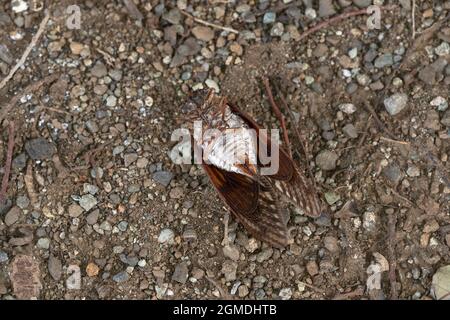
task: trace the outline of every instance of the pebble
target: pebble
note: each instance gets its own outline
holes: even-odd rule
[[[435,98],[430,102],[431,107],[432,106],[437,107],[438,111],[443,111],[447,110],[448,106],[448,103],[446,99],[441,96],[439,96]]]
[[[292,296],[293,293],[291,288],[282,288],[279,293],[279,298],[280,296],[281,300],[290,300]]]
[[[67,273],[69,276],[66,280],[66,288],[69,290],[80,290],[81,288],[81,274],[80,267],[77,265],[70,265],[67,269]]]
[[[386,53],[381,55],[376,58],[374,64],[376,68],[381,68],[389,66],[392,66],[394,62],[393,57],[394,56],[390,53]]]
[[[172,281],[174,281],[178,282],[182,284],[185,284],[188,278],[188,276],[189,272],[187,263],[183,262],[182,262],[178,264],[177,264],[172,275]]]
[[[363,224],[363,228],[370,232],[371,232],[376,230],[377,218],[376,214],[374,212],[370,211],[366,211],[363,215],[363,221],[362,226]]]
[[[83,208],[76,204],[71,204],[68,209],[69,216],[73,218],[76,218],[80,216],[83,212]]]
[[[390,164],[384,168],[382,172],[385,177],[392,182],[392,183],[397,184],[399,183],[403,176],[402,172],[398,166],[399,165],[394,164]]]
[[[86,273],[89,277],[93,277],[97,276],[100,270],[98,266],[94,263],[90,262],[86,267]]]
[[[450,109],[446,111],[443,116],[441,120],[441,123],[447,127],[450,127]]]
[[[127,167],[128,167],[138,159],[138,155],[135,153],[129,153],[124,155],[124,166]]]
[[[117,283],[122,283],[128,281],[130,277],[128,273],[126,271],[122,271],[116,274],[112,277],[113,281],[115,281]]]
[[[270,12],[266,12],[263,17],[263,23],[266,24],[271,24],[275,22],[276,20],[276,14],[277,13],[273,12],[268,11]]]
[[[13,63],[14,59],[9,50],[7,46],[3,44],[0,44],[0,60],[4,61],[5,63],[10,65],[11,64]]]
[[[328,191],[330,192],[325,192],[324,197],[325,195],[325,199],[329,205],[333,205],[335,203],[340,200],[340,195],[332,191]]]
[[[326,17],[332,15],[333,15],[337,12],[336,11],[334,8],[333,1],[331,0],[320,0],[319,3],[319,9],[318,11],[319,17]]]
[[[310,7],[308,7],[307,9],[306,7],[305,13],[306,17],[307,17],[312,20],[316,19],[317,15],[316,10]]]
[[[238,264],[235,262],[231,260],[226,260],[222,265],[221,271],[223,275],[224,274],[226,282],[227,281],[232,281],[236,280],[236,275]]]
[[[313,277],[319,273],[319,269],[317,264],[316,261],[308,261],[306,265],[306,269],[309,275]]]
[[[439,46],[434,49],[436,55],[441,56],[446,56],[450,55],[450,44],[446,42],[442,42]]]
[[[12,164],[12,168],[19,171],[25,168],[27,163],[27,155],[24,153],[20,153],[13,159]]]
[[[318,167],[322,169],[323,170],[327,171],[336,169],[336,163],[339,157],[336,153],[337,152],[325,150],[323,151],[322,151],[317,155],[315,160]]]
[[[34,139],[28,140],[25,144],[25,149],[30,157],[34,160],[41,160],[50,159],[53,155],[55,153],[56,149],[53,143],[47,141],[46,139],[42,138],[36,138]]]
[[[352,138],[353,139],[358,137],[358,133],[356,129],[353,124],[348,124],[344,126],[342,130],[343,130],[344,134],[350,138]]]
[[[202,41],[208,42],[214,38],[214,30],[208,27],[204,26],[197,26],[193,28],[192,29],[192,34],[198,39]]]
[[[347,114],[353,114],[356,110],[356,106],[354,104],[348,103],[343,103],[345,104],[340,104],[338,108],[343,112]]]
[[[6,252],[5,252],[1,250],[0,251],[0,263],[4,263],[8,261],[9,259],[9,258]]]
[[[50,239],[48,238],[40,238],[37,242],[37,246],[42,249],[47,250],[49,249],[50,245]]]
[[[337,253],[341,250],[340,249],[338,242],[338,239],[332,236],[326,236],[324,239],[324,247],[329,251],[332,253]]]
[[[16,223],[19,219],[21,215],[22,211],[19,207],[15,206],[9,210],[5,216],[4,221],[7,226],[10,226]]]
[[[218,85],[216,81],[215,83],[215,81],[211,79],[207,79],[205,82],[205,84],[206,84],[208,88],[214,89],[217,94],[220,90],[220,89]]]
[[[123,232],[125,232],[127,230],[128,226],[128,222],[126,221],[121,221],[118,225],[118,229]]]
[[[21,195],[17,197],[16,201],[16,205],[22,209],[26,209],[29,206],[30,202],[29,198],[27,196]]]
[[[282,23],[278,22],[276,23],[275,23],[271,29],[270,34],[272,36],[277,37],[281,37],[283,35],[284,31],[284,25]]]
[[[224,247],[223,248],[223,252],[224,256],[234,261],[238,261],[240,256],[240,253],[237,247],[233,245],[228,245]]]
[[[266,248],[257,254],[256,258],[257,262],[262,263],[264,261],[265,261],[271,257],[272,257],[273,253],[273,249],[271,248]]]
[[[47,265],[50,276],[56,281],[59,281],[61,277],[62,273],[62,264],[60,260],[56,257],[54,255],[50,254]]]
[[[158,238],[158,242],[161,243],[173,243],[174,241],[175,234],[174,233],[171,229],[166,228],[161,231]]]
[[[92,67],[91,71],[92,75],[98,78],[101,78],[107,75],[108,74],[106,66],[101,62],[99,61]]]
[[[72,53],[76,55],[80,55],[83,49],[84,49],[84,45],[81,43],[72,41],[69,46]]]
[[[406,106],[408,101],[408,97],[407,94],[403,93],[397,93],[389,97],[384,100],[384,105],[387,112],[391,115],[395,115],[401,112]]]
[[[117,98],[115,96],[111,95],[107,97],[106,102],[106,106],[111,107],[115,107],[117,103]]]
[[[98,202],[96,198],[90,194],[88,194],[82,196],[79,202],[80,206],[86,211],[88,211],[95,207],[96,206]]]
[[[86,220],[86,222],[90,225],[94,225],[98,220],[100,212],[99,210],[95,210],[93,211],[87,215]]]
[[[444,299],[449,300],[450,294],[450,265],[446,266],[439,268],[433,276],[432,281],[432,293],[437,301],[438,300]]]
[[[420,169],[415,165],[410,165],[407,170],[406,172],[408,176],[412,177],[416,177],[420,176]]]

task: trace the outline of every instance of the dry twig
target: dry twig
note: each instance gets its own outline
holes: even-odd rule
[[[415,12],[416,4],[415,0],[412,0],[412,6],[411,10],[412,9],[411,13],[412,25],[412,39],[415,39],[416,30],[415,29]]]
[[[268,78],[264,77],[263,79],[263,83],[265,87],[266,93],[268,97],[269,101],[274,112],[280,123],[281,127],[283,131],[283,137],[286,144],[286,147],[288,151],[290,156],[292,157],[292,152],[287,130],[284,117],[283,116],[279,108],[274,99],[273,95]]]
[[[367,10],[366,8],[362,9],[361,9],[343,13],[332,17],[332,18],[326,20],[319,23],[302,33],[298,40],[299,41],[303,40],[304,39],[313,33],[325,28],[332,24],[346,19],[350,17],[361,15],[365,15],[370,14]],[[380,9],[385,10],[392,10],[396,8],[398,6],[394,5],[389,5],[391,6],[384,6],[380,7]]]
[[[229,27],[225,27],[217,24],[208,22],[199,18],[195,17],[192,15],[186,12],[181,10],[181,13],[186,16],[201,24],[214,28],[237,34],[239,34],[239,31],[235,29]]]
[[[33,37],[30,43],[24,52],[22,56],[15,66],[11,69],[9,73],[0,83],[0,90],[4,87],[9,80],[13,77],[15,73],[19,68],[23,66],[28,56],[32,50],[37,44],[41,35],[42,35],[50,18],[50,14],[48,11],[40,24],[37,32]]]
[[[397,285],[396,280],[396,275],[397,261],[395,252],[396,236],[396,228],[397,218],[395,210],[393,213],[388,215],[388,242],[389,264],[389,273],[390,289],[391,299],[394,300],[398,299]]]
[[[60,77],[60,74],[52,74],[38,81],[32,83],[22,90],[20,94],[16,94],[7,104],[1,107],[0,108],[0,123],[4,120],[11,110],[23,96],[31,93],[35,91],[45,84],[48,84],[54,81]]]
[[[30,199],[31,204],[33,208],[37,208],[38,204],[38,197],[34,187],[34,181],[32,169],[33,169],[32,161],[30,160],[28,163],[25,176],[24,177],[24,183]]]
[[[4,168],[4,173],[1,186],[0,193],[0,203],[1,203],[6,199],[6,195],[9,183],[9,177],[11,168],[13,152],[14,148],[15,136],[15,126],[14,122],[10,122],[8,142],[7,151],[6,162]]]

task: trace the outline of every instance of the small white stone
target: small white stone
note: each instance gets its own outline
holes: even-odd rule
[[[317,15],[316,11],[312,8],[308,8],[305,10],[305,14],[308,18],[313,19],[314,19],[318,16]]]
[[[448,107],[448,103],[446,99],[441,96],[434,98],[430,103],[431,106],[438,107],[436,108],[440,111],[445,111]]]
[[[154,101],[152,97],[151,96],[147,96],[145,99],[145,104],[147,107],[151,107],[153,105]]]
[[[352,48],[350,51],[349,49],[348,56],[352,59],[356,58],[358,53],[358,49],[355,47],[356,48]]]
[[[354,104],[349,103],[346,103],[339,105],[339,109],[343,112],[347,114],[353,114],[356,110],[356,108]]]
[[[159,236],[158,238],[158,242],[161,243],[173,243],[175,235],[173,231],[170,229],[166,228],[161,231]]]
[[[218,85],[215,81],[211,79],[207,79],[205,82],[205,84],[209,87],[207,88],[211,88],[214,89],[217,94],[220,90]]]

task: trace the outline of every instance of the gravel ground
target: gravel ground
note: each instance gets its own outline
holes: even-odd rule
[[[437,22],[450,13],[450,1],[418,1],[415,10],[415,40],[412,38],[411,1],[374,1],[376,5],[396,3],[398,7],[381,13],[381,29],[367,29],[367,16],[350,17],[301,39],[304,29],[340,13],[369,6],[373,1],[357,0],[249,1],[143,1],[96,1],[46,1],[53,16],[25,63],[1,90],[0,105],[3,109],[15,95],[19,100],[0,122],[0,166],[7,162],[8,127],[15,122],[14,150],[7,199],[0,203],[0,298],[81,299],[382,299],[428,299],[449,297],[450,197],[449,171],[450,131],[450,29],[448,21],[435,28]],[[313,172],[323,200],[328,204],[327,213],[314,220],[288,207],[292,240],[285,250],[275,249],[254,239],[235,221],[230,221],[229,246],[222,246],[225,209],[198,165],[175,165],[170,158],[172,131],[184,123],[179,111],[190,90],[208,87],[218,90],[268,128],[278,126],[261,83],[261,76],[270,76],[280,87],[296,117],[287,127],[297,126],[308,141],[311,158],[306,161]],[[44,11],[22,10],[20,1],[12,8],[9,0],[0,2],[0,80],[5,77],[24,52],[44,16]],[[81,28],[73,30],[67,27],[66,6],[75,2],[81,10]],[[58,75],[32,92],[23,94],[25,87],[52,74]],[[218,25],[206,26],[192,17]],[[292,135],[294,147],[301,150]]]

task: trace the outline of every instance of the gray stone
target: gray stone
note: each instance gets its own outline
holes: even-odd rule
[[[90,225],[95,225],[93,224],[97,223],[100,213],[101,212],[97,209],[88,214],[86,218],[86,222]]]
[[[342,129],[345,135],[353,139],[358,137],[358,133],[356,129],[353,124],[347,124],[347,125],[342,128],[344,129]]]
[[[390,181],[395,184],[397,184],[402,179],[403,175],[403,174],[399,167],[395,164],[390,164],[383,169],[383,175]]]
[[[222,265],[222,267],[221,272],[224,274],[226,282],[227,281],[232,281],[236,280],[236,275],[238,264],[235,262],[231,260],[226,260]]]
[[[178,282],[182,284],[185,284],[188,278],[188,274],[189,272],[187,263],[183,262],[178,264],[175,267],[175,269],[172,275],[172,281],[174,281]]]
[[[25,209],[29,206],[30,202],[30,201],[28,197],[24,195],[21,195],[17,197],[16,202],[17,206],[21,208],[21,209]]]
[[[16,170],[21,170],[25,168],[27,163],[27,156],[25,153],[21,153],[15,157],[12,162],[12,168]]]
[[[11,226],[12,225],[18,221],[21,215],[22,211],[19,207],[15,206],[9,210],[4,219],[4,221],[7,226]]]
[[[113,95],[111,95],[107,97],[106,101],[106,105],[109,107],[115,107],[117,103],[117,98]]]
[[[52,157],[56,150],[54,144],[47,141],[46,139],[42,138],[37,138],[29,140],[25,143],[25,148],[29,156],[34,160],[42,160],[49,159]]]
[[[138,159],[138,155],[135,153],[124,154],[124,163],[125,167],[128,167]]]
[[[263,17],[263,23],[266,24],[271,24],[275,22],[276,20],[276,14],[277,13],[273,12],[268,11],[270,12],[266,12]]]
[[[161,231],[159,236],[158,238],[158,242],[161,243],[173,243],[175,235],[173,231],[170,229],[166,228]]]
[[[92,67],[91,71],[92,75],[98,78],[100,78],[106,76],[108,72],[106,67],[103,63],[99,61]]]
[[[128,281],[130,277],[129,274],[125,271],[123,271],[116,274],[112,277],[113,281],[114,281],[118,283],[122,283]]]
[[[89,194],[82,196],[79,202],[80,206],[86,211],[88,211],[95,207],[96,206],[98,202],[96,198],[93,196]]]
[[[0,263],[4,263],[8,261],[9,259],[9,258],[6,252],[5,252],[1,250],[0,251]]]
[[[268,260],[273,254],[273,249],[269,247],[269,248],[262,249],[262,251],[257,254],[256,258],[257,262],[262,263],[264,261]]]
[[[178,8],[174,8],[163,14],[162,18],[172,24],[179,24],[181,20],[182,16],[182,15],[179,9]]]
[[[71,204],[68,209],[69,216],[73,218],[76,218],[80,216],[83,212],[83,208],[80,206],[76,204]]]
[[[320,169],[328,171],[329,170],[334,170],[336,167],[336,162],[339,158],[335,151],[331,151],[325,150],[321,152],[316,156],[316,163]]]
[[[50,246],[50,239],[48,238],[40,238],[37,242],[37,246],[41,249],[48,250]]]
[[[54,255],[50,254],[48,262],[48,270],[50,275],[54,280],[58,281],[61,279],[62,271],[62,264],[60,260],[56,257]]]
[[[353,0],[353,3],[360,8],[364,8],[370,6],[372,4],[372,0]]]
[[[441,120],[441,123],[447,127],[450,127],[450,109],[446,111],[443,116]]]
[[[70,265],[67,269],[67,274],[68,272],[69,276],[66,280],[66,288],[69,290],[80,290],[81,288],[81,271],[79,266],[77,265]]]
[[[407,94],[403,93],[396,93],[389,97],[384,100],[384,103],[386,111],[391,115],[395,115],[401,112],[406,106],[408,101],[408,97]]]
[[[326,236],[324,239],[324,247],[329,251],[332,253],[337,253],[341,250],[340,249],[338,242],[338,239],[332,236]]]
[[[128,226],[128,222],[126,221],[121,221],[118,225],[118,229],[123,232],[125,232],[127,230]]]
[[[284,25],[282,23],[278,22],[276,23],[275,23],[271,29],[270,34],[271,36],[275,36],[279,37],[283,35],[284,31]]]
[[[240,256],[240,255],[239,251],[237,247],[233,245],[228,245],[224,247],[223,246],[223,250],[224,256],[234,261],[238,261]]]
[[[392,66],[394,62],[393,57],[394,56],[390,53],[385,53],[387,54],[383,54],[377,57],[374,63],[375,67],[377,68],[381,68],[389,66]]]
[[[173,177],[173,175],[171,172],[165,171],[157,171],[159,172],[155,172],[152,176],[152,179],[165,187],[167,187],[170,183]]]
[[[319,3],[319,9],[318,11],[319,17],[326,17],[332,15],[333,15],[337,12],[336,11],[334,8],[333,1],[331,0],[320,0]]]
[[[6,64],[11,65],[14,61],[14,59],[9,50],[7,46],[3,44],[0,44],[0,60],[4,61]]]

